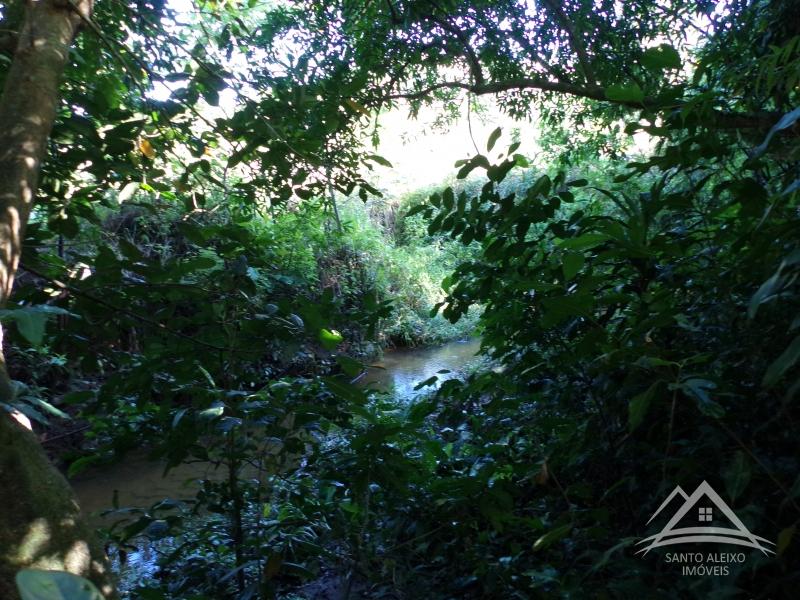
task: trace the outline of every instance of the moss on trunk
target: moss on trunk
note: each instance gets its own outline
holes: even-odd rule
[[[34,435],[0,413],[0,519],[0,599],[16,600],[18,596],[14,582],[15,573],[22,568],[30,567],[53,570],[64,570],[90,579],[107,598],[115,597],[113,579],[105,553],[82,517],[73,493],[67,481],[49,461]]]

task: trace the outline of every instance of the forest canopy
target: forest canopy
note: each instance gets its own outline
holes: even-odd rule
[[[591,0],[275,0],[225,1],[16,0],[0,3],[0,318],[0,598],[685,598],[793,598],[797,587],[800,478],[796,425],[800,348],[798,278],[800,271],[800,14],[793,0]],[[663,550],[642,553],[640,544],[667,523],[663,500],[709,488],[716,508],[699,507],[719,534],[725,517],[769,547],[704,539],[702,550],[742,556],[711,573],[682,570]],[[80,512],[75,494],[82,473],[112,473],[138,452],[168,473],[205,464],[191,491],[136,507],[108,489],[103,520]],[[462,156],[429,187],[388,183],[393,166],[381,149],[402,144],[391,117],[413,120],[433,113],[438,129],[467,127]],[[461,342],[479,338],[481,359],[427,372],[410,393],[368,384],[403,348]],[[144,550],[156,555],[147,574],[130,571],[125,557]],[[679,539],[675,550],[698,549]]]

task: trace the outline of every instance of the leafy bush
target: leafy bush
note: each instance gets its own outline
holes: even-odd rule
[[[477,196],[447,188],[416,209],[431,220],[430,231],[453,234],[466,244],[481,243],[481,256],[458,266],[450,279],[442,313],[454,322],[473,304],[485,306],[481,321],[484,348],[504,368],[441,388],[436,430],[453,436],[433,443],[421,430],[411,444],[417,451],[451,442],[450,453],[440,454],[417,494],[392,499],[387,514],[426,515],[405,526],[426,538],[407,568],[418,574],[428,565],[446,564],[466,596],[523,596],[531,587],[558,598],[597,585],[622,598],[654,589],[665,597],[698,588],[720,597],[739,589],[789,596],[793,578],[779,573],[794,560],[787,550],[796,522],[797,461],[792,433],[784,426],[796,389],[796,330],[797,297],[792,274],[797,264],[797,195],[791,183],[798,174],[794,163],[781,178],[758,179],[764,158],[754,162],[706,133],[666,144],[661,153],[644,162],[631,163],[610,189],[589,188],[586,181],[543,175],[520,193],[502,195],[498,188],[514,160],[486,166],[488,180]],[[676,484],[692,489],[706,478],[725,491],[749,526],[779,542],[776,562],[752,554],[748,569],[734,567],[729,577],[696,582],[664,573],[655,560],[629,557],[633,540],[644,535],[648,516]],[[433,568],[430,582],[447,598],[446,585]],[[647,191],[631,193],[630,178],[637,176]],[[724,172],[719,165],[731,161],[738,167]]]

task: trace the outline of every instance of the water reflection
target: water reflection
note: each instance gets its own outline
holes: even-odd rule
[[[365,376],[361,381],[362,385],[385,391],[393,392],[397,400],[406,400],[421,392],[414,391],[414,387],[419,383],[437,375],[440,370],[450,370],[451,374],[440,374],[437,382],[434,387],[438,387],[442,380],[454,377],[475,359],[480,346],[480,339],[472,339],[451,342],[444,345],[430,348],[396,350],[386,352],[382,360],[374,364],[384,368],[370,368]]]

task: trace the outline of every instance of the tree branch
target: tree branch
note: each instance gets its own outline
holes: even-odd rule
[[[680,103],[665,104],[654,96],[645,97],[641,102],[632,101],[610,100],[602,86],[582,86],[565,82],[534,78],[520,78],[503,81],[491,82],[479,85],[455,81],[443,81],[415,91],[391,93],[378,98],[376,103],[397,99],[416,100],[422,99],[438,91],[445,90],[464,90],[477,95],[495,94],[508,91],[523,91],[527,90],[559,93],[608,103],[633,109],[672,110],[681,107]],[[782,113],[776,112],[748,113],[731,113],[715,110],[709,116],[716,127],[726,129],[753,129],[768,130],[782,117]],[[781,132],[785,135],[800,136],[800,127],[794,127]]]
[[[607,101],[604,88],[597,86],[582,86],[560,81],[556,82],[537,78],[520,78],[497,82],[490,82],[479,85],[455,81],[448,81],[440,82],[414,92],[400,92],[384,96],[380,100],[403,99],[420,99],[434,92],[445,89],[462,89],[478,95],[494,94],[506,91],[536,90],[554,92],[603,101]],[[643,108],[642,103],[630,102],[614,102],[618,104],[625,105],[634,108]]]
[[[588,84],[593,85],[597,84],[597,79],[591,66],[591,63],[582,40],[576,33],[569,19],[560,6],[552,0],[544,0],[545,4],[552,12],[569,38],[571,46],[578,56],[580,66],[584,79]]]
[[[473,78],[474,85],[485,85],[485,79],[479,58],[476,53],[464,32],[444,19],[434,16],[429,16],[430,20],[439,25],[442,29],[455,37],[460,43],[464,49],[466,58]]]

